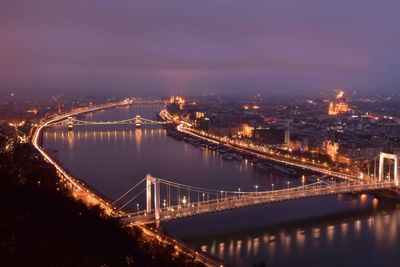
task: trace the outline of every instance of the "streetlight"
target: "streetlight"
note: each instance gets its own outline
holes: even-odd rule
[[[137,215],[139,215],[139,203],[136,204],[137,208]]]
[[[289,190],[290,182],[290,181],[287,182],[288,188]]]
[[[203,201],[204,204],[205,193],[202,193]]]
[[[271,184],[272,188],[272,192],[274,189],[274,183]]]
[[[255,185],[255,188],[257,194],[258,189],[258,185]]]

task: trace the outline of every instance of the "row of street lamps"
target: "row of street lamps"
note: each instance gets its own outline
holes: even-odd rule
[[[182,200],[179,201],[181,201],[183,205],[185,205],[187,204],[187,200],[186,196],[183,196]],[[138,216],[140,212],[140,204],[138,203],[136,203],[137,213]],[[225,193],[227,197],[228,192],[226,191],[222,190],[220,191],[222,200],[224,194]],[[206,194],[204,193],[202,193],[202,201],[204,204]],[[254,185],[255,191],[257,193],[258,193],[259,185]],[[163,204],[162,204],[164,208],[167,206],[166,201],[166,199],[163,199]],[[274,191],[274,187],[275,185],[273,182],[271,185],[271,191]],[[287,189],[291,188],[290,187],[290,181],[287,181]],[[242,191],[243,190],[239,187],[238,189],[239,195],[240,197],[240,194]]]

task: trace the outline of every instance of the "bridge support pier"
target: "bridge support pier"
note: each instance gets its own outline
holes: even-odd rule
[[[151,198],[152,200],[152,185],[154,185],[154,202],[155,218],[158,222],[160,218],[160,184],[158,178],[156,178],[148,174],[146,177],[146,210],[147,214],[151,213],[152,207]]]
[[[67,126],[68,130],[73,130],[73,122],[72,117],[68,117],[67,122]]]
[[[379,171],[378,180],[380,183],[383,179],[384,173],[384,161],[385,159],[389,159],[394,160],[394,172],[393,170],[394,176],[394,181],[396,186],[400,185],[399,184],[398,173],[398,159],[397,155],[393,154],[390,154],[381,152],[379,158]]]
[[[140,115],[136,115],[135,120],[135,124],[136,128],[140,128],[141,126],[141,119]]]

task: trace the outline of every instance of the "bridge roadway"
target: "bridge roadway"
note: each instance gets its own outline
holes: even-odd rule
[[[131,119],[119,121],[86,121],[78,120],[74,119],[73,122],[74,122],[74,126],[77,125],[112,125],[116,124],[120,125],[127,124],[135,124],[139,122],[140,124],[153,125],[159,125],[166,124],[166,122],[162,121],[156,121],[148,119],[146,119],[142,117],[136,117]]]
[[[107,104],[84,108],[80,108],[63,114],[57,115],[47,118],[47,120],[40,121],[38,126],[35,131],[32,140],[32,144],[39,152],[43,157],[45,161],[53,165],[56,169],[60,177],[62,182],[68,186],[71,190],[74,197],[84,202],[87,206],[98,205],[104,209],[105,213],[110,216],[114,214],[114,209],[112,205],[101,197],[92,192],[90,188],[86,186],[83,182],[69,174],[63,167],[63,166],[51,157],[41,146],[40,141],[40,137],[43,130],[47,126],[60,121],[64,120],[69,117],[89,112],[98,111],[98,110],[112,108],[118,106],[131,104],[124,101],[120,102],[108,103]]]
[[[40,121],[34,133],[31,141],[33,145],[39,152],[43,156],[44,160],[55,167],[60,178],[60,180],[70,188],[72,194],[76,199],[80,200],[88,206],[99,205],[104,211],[107,216],[119,217],[121,213],[115,214],[115,208],[107,201],[95,193],[81,181],[68,173],[61,164],[60,164],[55,160],[41,147],[40,138],[43,129],[49,125],[67,119],[68,117],[118,106],[132,104],[132,102],[123,101],[90,107],[76,109],[66,113],[52,116]],[[172,245],[176,251],[194,258],[197,262],[201,262],[208,267],[219,267],[224,266],[222,262],[203,252],[201,250],[197,251],[187,246],[176,240],[145,226],[138,226],[145,236],[158,242],[165,244]],[[134,224],[126,224],[134,228]]]
[[[178,131],[206,140],[214,142],[228,143],[230,145],[235,149],[242,152],[246,152],[261,158],[268,160],[295,167],[309,170],[326,175],[346,180],[350,180],[355,181],[360,180],[362,177],[355,175],[342,173],[325,168],[316,166],[305,162],[297,161],[292,161],[283,157],[280,157],[268,155],[261,152],[257,152],[249,148],[243,147],[236,143],[232,142],[224,142],[220,140],[215,140],[211,138],[206,137],[198,133],[194,133],[192,129],[188,129],[182,124],[177,127]]]
[[[185,206],[174,206],[160,209],[160,217],[159,221],[163,221],[181,218],[214,212],[263,204],[293,200],[298,199],[349,193],[364,193],[379,190],[390,189],[397,188],[394,181],[386,181],[382,182],[368,182],[347,183],[327,184],[320,182],[315,184],[280,190],[255,192],[238,192],[236,195],[207,201],[201,201],[193,202]],[[151,213],[147,214],[143,211],[135,213],[126,213],[121,217],[124,222],[131,223],[137,225],[146,224],[156,222],[154,208]]]

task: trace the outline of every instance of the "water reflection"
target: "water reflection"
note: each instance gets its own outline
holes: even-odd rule
[[[72,150],[74,146],[75,138],[74,139],[75,133],[73,131],[69,131],[68,134],[68,146],[69,150]],[[54,137],[56,143],[57,141],[57,132],[54,132]],[[63,137],[62,139],[61,137],[61,141],[64,141]],[[80,135],[78,133],[78,140]]]
[[[223,240],[213,240],[220,244],[214,251],[210,250],[207,241],[203,241],[201,248],[205,251],[221,258],[228,259],[230,263],[242,262],[244,266],[252,266],[257,260],[267,262],[267,266],[290,266],[285,259],[290,259],[292,263],[300,259],[304,259],[308,257],[314,257],[314,263],[310,266],[315,266],[319,265],[324,266],[323,259],[316,255],[316,251],[327,251],[333,248],[340,247],[345,247],[351,250],[354,245],[362,246],[362,250],[355,250],[355,253],[360,253],[359,257],[365,256],[364,251],[379,247],[396,251],[396,246],[399,238],[398,233],[398,228],[400,224],[400,210],[393,210],[391,214],[386,214],[388,211],[382,210],[369,215],[360,214],[353,218],[346,216],[342,218],[326,218],[326,221],[312,224],[312,221],[305,221],[296,225],[290,225],[281,227],[274,230],[246,235],[242,236],[235,234],[235,239]],[[365,241],[361,244],[354,239],[355,234]],[[335,238],[337,229],[340,230],[341,235],[340,239]],[[391,256],[399,259],[397,253]],[[229,250],[225,251],[225,246],[229,246]],[[313,242],[318,239],[317,243]]]
[[[304,247],[305,242],[305,238],[304,231],[301,229],[297,229],[296,234],[296,240],[297,246],[301,251]]]
[[[142,140],[142,131],[140,129],[136,129],[135,132],[135,138],[137,147],[139,150]],[[147,131],[145,128],[145,136],[147,135]]]
[[[86,143],[87,144],[97,144],[98,137],[100,137],[100,141],[103,141],[105,135],[109,144],[113,143],[114,144],[120,143],[125,144],[128,140],[129,144],[135,142],[139,147],[143,139],[146,139],[150,134],[151,138],[158,138],[165,135],[165,129],[135,129],[134,131],[130,130],[80,130],[74,129],[73,131],[69,131],[61,129],[56,129],[52,130],[48,130],[44,133],[44,137],[47,144],[62,145],[66,143],[65,136],[69,137],[67,141],[70,148],[74,148],[73,147],[75,143],[80,144]],[[48,142],[52,139],[52,143]]]

